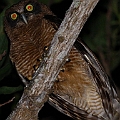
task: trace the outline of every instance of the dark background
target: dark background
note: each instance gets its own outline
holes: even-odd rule
[[[120,87],[120,7],[119,9],[120,4],[119,0],[101,0],[98,4],[89,18],[81,32],[80,37],[94,52],[97,57],[102,64],[110,78],[114,81],[118,88]],[[0,120],[5,120],[5,119],[10,113],[13,109],[20,98],[22,94],[23,90],[23,86],[24,86],[18,76],[16,71],[9,58],[9,48],[10,44],[3,30],[3,22],[4,12],[5,8],[20,0],[1,0],[0,3],[0,56],[0,104],[4,103],[11,99],[15,97],[14,101],[6,105],[0,107]],[[38,0],[43,2],[48,5],[51,9],[59,18],[63,19],[65,14],[65,12],[69,7],[72,2],[72,0]],[[67,120],[65,119],[70,120],[72,119],[68,117],[59,112],[48,104],[47,102],[41,111],[40,110],[39,117],[41,120]],[[6,49],[7,53],[1,60],[1,56],[4,51]]]

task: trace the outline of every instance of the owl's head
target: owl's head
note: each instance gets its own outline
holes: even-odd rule
[[[7,31],[8,36],[16,29],[25,29],[21,27],[25,26],[24,27],[27,25],[31,25],[28,23],[33,22],[31,23],[35,22],[35,19],[39,19],[39,20],[43,18],[45,14],[46,15],[53,15],[53,14],[47,6],[41,3],[40,3],[36,0],[23,0],[19,2],[20,3],[15,4],[6,10],[5,15],[4,23],[5,29],[5,31]]]

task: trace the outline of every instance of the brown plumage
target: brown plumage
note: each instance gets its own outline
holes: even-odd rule
[[[58,79],[54,86],[53,91],[49,98],[48,102],[52,105],[57,109],[67,115],[75,119],[90,120],[99,120],[97,119],[106,120],[114,120],[114,119],[118,120],[115,115],[119,116],[120,106],[119,100],[116,93],[113,82],[112,84],[100,64],[91,51],[85,44],[80,41],[76,41],[70,53],[66,62],[58,76]],[[10,46],[10,57],[13,63],[14,63],[19,74],[30,80],[33,76],[37,68],[40,64],[41,59],[47,45],[48,47],[54,35],[58,28],[60,21],[49,9],[49,8],[35,0],[22,0],[22,1],[14,5],[7,10],[6,9],[4,25],[5,23],[5,30],[10,40],[11,45]]]

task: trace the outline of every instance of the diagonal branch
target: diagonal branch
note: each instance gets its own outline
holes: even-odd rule
[[[41,108],[42,108],[44,104],[48,99],[49,95],[52,91],[51,89],[54,84],[56,78],[59,73],[60,69],[65,62],[65,60],[74,43],[78,36],[86,21],[94,8],[99,0],[73,0],[73,2],[70,7],[68,11],[67,10],[66,15],[60,27],[54,37],[51,43],[51,45],[47,55],[44,59],[43,62],[40,67],[37,74],[34,79],[25,89],[21,99],[20,100],[17,106],[17,107],[7,119],[8,120],[37,120],[38,113]]]

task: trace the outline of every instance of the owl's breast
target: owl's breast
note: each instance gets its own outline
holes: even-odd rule
[[[40,20],[37,19],[36,22],[32,23],[32,21],[29,21],[27,26],[21,26],[21,28],[17,32],[15,28],[14,32],[13,30],[14,36],[10,36],[11,40],[10,53],[10,57],[12,61],[15,65],[18,72],[26,78],[31,79],[34,73],[40,64],[42,55],[46,46],[49,46],[52,39],[56,31],[48,21],[44,19]]]

